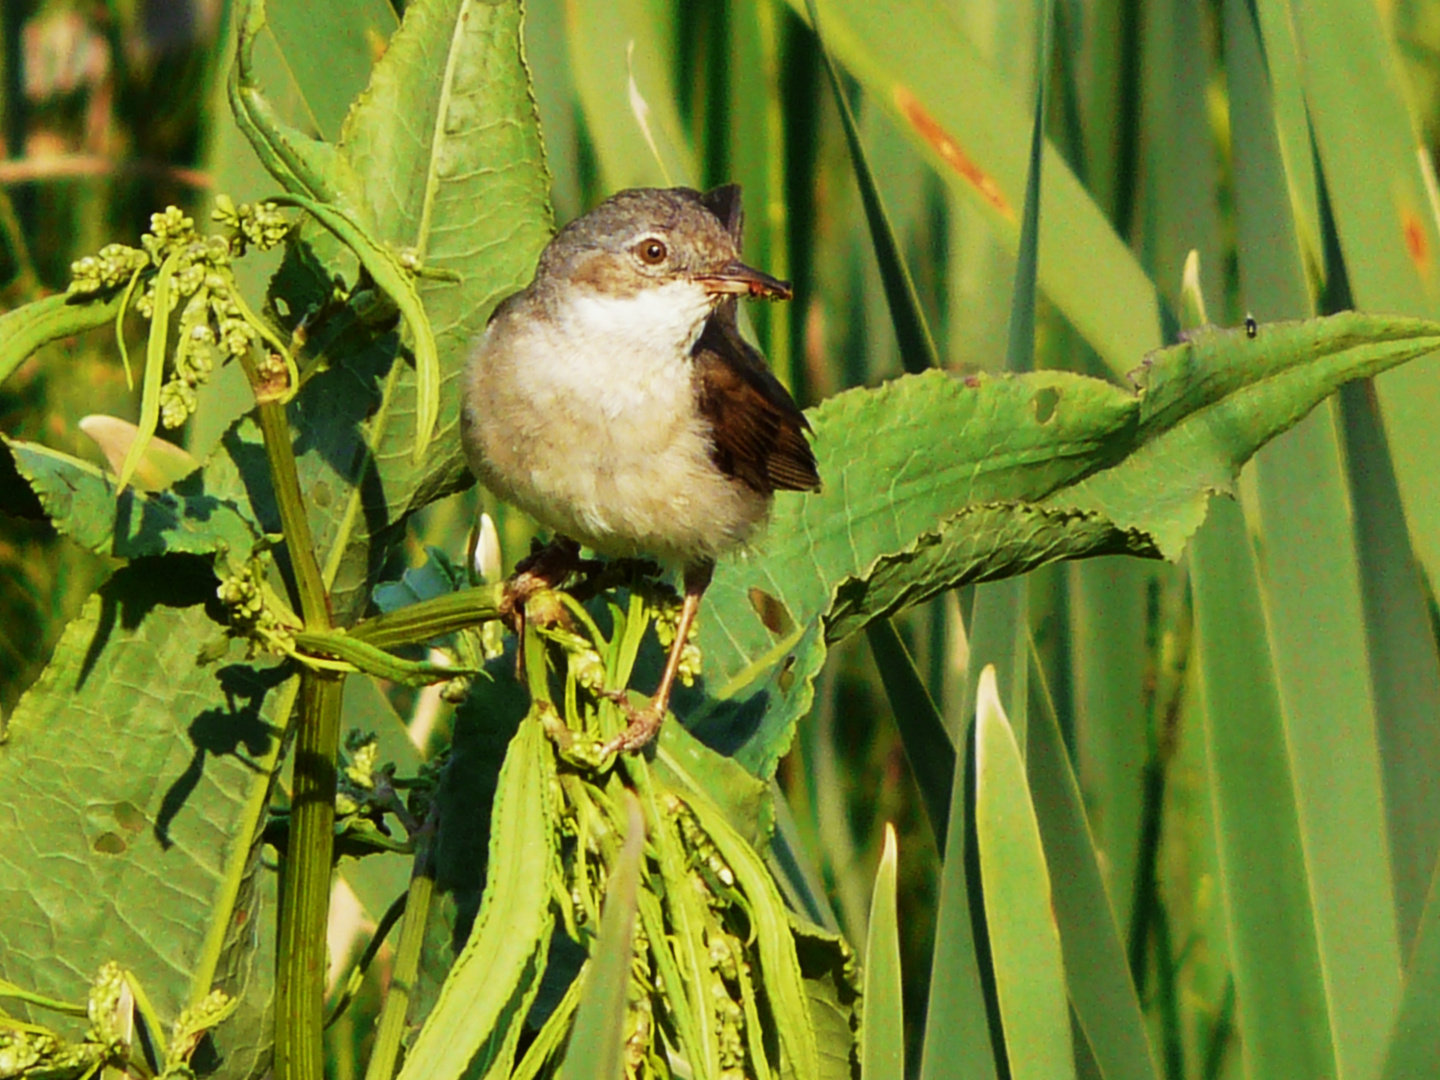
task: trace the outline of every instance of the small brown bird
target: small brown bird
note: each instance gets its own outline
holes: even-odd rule
[[[635,750],[653,738],[665,716],[680,656],[717,558],[745,542],[766,519],[776,490],[819,490],[820,481],[804,414],[737,328],[737,297],[791,298],[791,286],[741,262],[742,209],[738,184],[702,193],[687,188],[623,190],[560,231],[542,253],[533,283],[498,306],[472,354],[463,384],[462,434],[471,469],[490,490],[565,537],[611,557],[651,555],[683,572],[684,598],[678,629],[656,694],[605,751]]]

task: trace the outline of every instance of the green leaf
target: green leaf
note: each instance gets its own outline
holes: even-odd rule
[[[641,865],[645,843],[645,824],[637,798],[627,791],[627,825],[622,847],[611,870],[597,940],[583,978],[582,1000],[577,1011],[560,1076],[566,1080],[590,1077],[607,1080],[622,1075],[626,1012],[630,983]]]
[[[1418,714],[1435,715],[1417,688],[1428,666],[1410,651],[1428,648],[1430,683],[1440,689],[1433,645],[1416,635],[1367,646],[1363,579],[1370,578],[1380,590],[1409,594],[1413,619],[1424,605],[1418,580],[1396,568],[1413,565],[1412,555],[1397,562],[1390,544],[1359,541],[1368,522],[1404,535],[1405,524],[1396,499],[1382,515],[1382,475],[1391,471],[1380,446],[1360,438],[1342,446],[1336,405],[1352,399],[1349,388],[1256,456],[1259,544],[1273,556],[1257,562],[1279,697],[1282,704],[1338,1067],[1343,1075],[1376,1076],[1401,992],[1402,953],[1392,869],[1407,860],[1392,849],[1386,811],[1427,814],[1428,783],[1409,798],[1392,789],[1387,797],[1373,681],[1391,665],[1404,664],[1416,738],[1407,740],[1399,770],[1429,772],[1422,747],[1429,725]],[[1226,61],[1236,153],[1245,166],[1236,170],[1237,243],[1244,305],[1260,319],[1309,314],[1313,309],[1296,212],[1291,209],[1268,65],[1249,6],[1231,1],[1226,10]],[[1429,866],[1409,877],[1407,910],[1419,914]],[[1362,473],[1347,492],[1346,450]]]
[[[423,310],[412,272],[403,267],[398,256],[377,244],[359,222],[339,208],[297,195],[275,197],[277,205],[293,205],[306,211],[353,253],[370,279],[382,289],[399,310],[411,335],[416,373],[416,422],[413,459],[417,463],[423,459],[433,434],[439,406],[438,395],[439,364],[433,332]]]
[[[57,530],[94,552],[127,558],[179,553],[202,555],[224,551],[235,564],[249,560],[257,541],[256,527],[235,505],[198,490],[189,482],[182,482],[176,490],[146,493],[131,487],[117,497],[115,480],[88,463],[33,443],[4,439],[18,470],[32,486]]]
[[[1302,59],[1300,70],[1309,127],[1344,260],[1343,274],[1356,307],[1440,318],[1440,228],[1434,204],[1434,167],[1418,141],[1409,92],[1394,54],[1395,44],[1380,10],[1358,0],[1322,5],[1286,5]],[[1440,407],[1440,359],[1434,358],[1377,382],[1391,441],[1391,452],[1417,554],[1432,580],[1440,579],[1440,477],[1432,465],[1440,456],[1440,430],[1433,421]],[[1376,162],[1387,162],[1385,184],[1375,184]],[[1272,16],[1267,30],[1285,16]]]
[[[956,755],[944,721],[892,621],[876,620],[866,627],[867,638],[898,729],[938,847],[945,849],[951,791]]]
[[[861,1075],[864,1080],[901,1080],[904,1076],[904,1033],[899,933],[896,903],[897,844],[893,825],[886,823],[883,849],[872,896],[865,957],[863,998],[865,1003],[865,1015],[860,1037],[861,1055]]]
[[[481,907],[467,944],[453,965],[434,1007],[409,1052],[399,1079],[453,1080],[463,1075],[484,1047],[490,1052],[485,1064],[508,1070],[526,1013],[537,989],[554,921],[550,890],[559,873],[552,786],[555,782],[552,751],[539,721],[532,718],[522,723],[504,760],[494,805],[488,878]]]
[[[253,930],[272,919],[264,897],[273,897],[273,875],[259,865],[258,835],[293,687],[283,667],[257,668],[234,661],[202,668],[194,662],[198,645],[222,632],[204,607],[214,596],[214,578],[199,561],[172,560],[138,563],[119,571],[66,630],[46,671],[16,708],[0,758],[0,878],[0,977],[48,996],[83,1000],[97,968],[113,959],[135,973],[161,1017],[171,1020],[217,985],[241,998],[241,1010],[220,1029],[218,1046],[225,1078],[262,1076],[269,1066],[269,1007],[273,976],[273,940]]]
[[[386,0],[290,0],[276,3],[268,13],[269,27],[281,52],[290,60],[288,67],[304,103],[306,117],[313,122],[321,137],[335,141],[355,96],[365,88],[375,59],[383,52],[398,23],[394,7]]]
[[[1377,723],[1376,732],[1384,773],[1385,803],[1396,909],[1395,922],[1401,956],[1411,949],[1440,847],[1440,794],[1432,780],[1440,766],[1440,736],[1432,720],[1440,711],[1440,664],[1428,590],[1413,549],[1395,473],[1390,467],[1386,436],[1373,387],[1360,385],[1342,391],[1338,410],[1343,441],[1363,605],[1367,657]]]
[[[856,1080],[858,1063],[857,1029],[859,1022],[861,991],[854,953],[842,937],[787,913],[817,1043],[819,1070],[816,1080]]]
[[[238,19],[239,35],[235,62],[230,71],[228,93],[233,117],[268,171],[289,193],[341,206],[357,214],[365,210],[359,191],[359,180],[331,144],[302,132],[281,118],[255,80],[254,45],[266,27],[265,0],[248,0]]]
[[[1434,1063],[1440,1056],[1440,1028],[1433,1023],[1433,1006],[1440,992],[1440,872],[1434,878],[1416,937],[1416,944],[1407,964],[1405,992],[1392,1029],[1382,1072],[1383,1080],[1421,1080],[1433,1069]]]
[[[1088,560],[1072,565],[1069,597],[1074,683],[1072,687],[1076,734],[1076,767],[1085,789],[1087,811],[1115,924],[1130,927],[1141,831],[1144,785],[1135,781],[1145,767],[1147,755],[1145,692],[1151,662],[1145,639],[1147,590],[1156,570],[1155,565],[1121,557]]]
[[[836,396],[811,413],[824,492],[808,496],[779,495],[770,527],[754,553],[722,563],[710,591],[701,630],[709,699],[694,716],[693,731],[728,751],[756,775],[769,776],[811,700],[811,679],[823,660],[825,644],[957,584],[1009,575],[1058,559],[1124,552],[1175,558],[1203,519],[1212,493],[1230,489],[1244,460],[1347,380],[1372,374],[1440,346],[1440,324],[1350,313],[1320,320],[1264,326],[1253,340],[1242,330],[1213,332],[1153,355],[1138,374],[1135,394],[1084,376],[1055,372],[959,381],[938,371]]]
[[[1218,837],[1223,892],[1247,1071],[1252,1076],[1337,1075],[1304,848],[1298,818],[1286,732],[1276,689],[1250,543],[1238,505],[1222,501],[1191,550],[1198,673]]]
[[[122,293],[117,290],[106,298],[74,297],[63,294],[43,298],[0,315],[0,384],[6,379],[34,352],[49,342],[85,332],[114,322],[120,310]]]
[[[310,139],[281,122],[244,69],[232,94],[242,126],[280,183],[294,194],[339,206],[381,246],[413,250],[423,266],[452,279],[422,276],[415,284],[434,332],[439,366],[439,412],[431,451],[423,462],[412,461],[419,383],[392,336],[350,335],[327,353],[332,367],[311,379],[288,411],[297,432],[298,466],[326,581],[331,583],[336,615],[344,622],[368,600],[371,575],[407,514],[471,482],[458,439],[459,383],[471,342],[498,301],[526,284],[552,227],[540,134],[521,53],[519,3],[471,4],[462,0],[419,0],[406,6],[405,17],[345,124],[339,148]],[[249,458],[257,441],[253,425],[242,423],[225,441],[231,455]],[[319,292],[329,295],[328,272],[351,272],[338,263],[325,269],[312,259],[304,272]],[[301,268],[304,245],[290,256],[289,273]],[[264,19],[251,14],[247,43]]]
[[[1000,704],[993,667],[981,674],[978,692],[976,742],[976,826],[987,929],[1010,1074],[1016,1080],[1059,1080],[1076,1075],[1059,933],[1051,906],[1051,884],[1019,748]]]
[[[481,901],[492,834],[492,811],[506,752],[530,705],[524,684],[514,678],[514,658],[511,654],[488,665],[493,679],[476,679],[466,700],[456,708],[449,754],[435,798],[441,821],[434,847],[436,889],[427,921],[427,938],[412,1017],[416,1022],[428,1015],[455,960],[468,942]]]
[[[760,955],[761,979],[785,1057],[794,1073],[799,1077],[817,1076],[819,1065],[819,1048],[787,911],[774,882],[755,849],[728,822],[715,803],[704,793],[686,792],[681,795],[694,812],[702,830],[710,837],[723,859],[734,874],[738,889],[749,900],[752,929]]]
[[[839,113],[879,269],[905,370],[913,374],[941,366],[936,346],[910,274],[866,154],[857,124],[835,65],[824,42],[815,0],[805,0],[807,14],[815,31],[834,100]]]
[[[729,758],[719,754],[693,737],[683,726],[668,724],[663,727],[657,742],[655,765],[658,774],[665,782],[686,790],[705,794],[719,806],[730,825],[750,843],[763,850],[773,824],[774,812],[768,787]]]
[[[984,924],[971,916],[981,903],[980,885],[971,863],[974,857],[973,804],[973,753],[972,722],[966,722],[963,738],[958,740],[954,776],[952,780],[946,844],[942,854],[932,971],[946,972],[946,978],[932,979],[925,1011],[926,1021],[920,1076],[924,1080],[992,1080],[1000,1074],[995,1059],[1003,1050],[997,1018],[992,1017],[980,952],[976,939]]]
[[[1069,996],[1078,1023],[1101,1075],[1108,1080],[1157,1080],[1159,1075],[1141,1007],[1127,964],[1127,959],[1101,873],[1101,860],[1093,842],[1080,789],[1070,763],[1054,707],[1037,709],[1030,725],[1025,764],[1047,868],[1052,869],[1054,917],[1059,929]],[[1136,773],[1125,777],[1133,785]]]
[[[161,388],[165,381],[165,371],[175,274],[182,253],[178,250],[171,252],[160,266],[155,276],[154,307],[147,339],[146,362],[142,379],[142,400],[137,436],[132,442],[119,471],[118,488],[123,492],[143,457],[148,444],[155,434],[159,423]]]
[[[970,656],[965,675],[964,694],[961,700],[961,716],[973,715],[978,698],[978,680],[984,667],[994,665],[1005,702],[1010,703],[1007,719],[1023,753],[1027,742],[1030,690],[1029,620],[1030,602],[1029,580],[1023,575],[982,583],[975,591],[969,625]]]
[[[965,32],[963,23],[943,0],[912,0],[899,18],[893,5],[861,0],[825,0],[820,6],[826,38],[835,55],[912,139],[955,193],[979,206],[1006,245],[1017,250],[1033,107],[1031,88],[1013,85],[989,63]],[[1137,357],[1161,344],[1159,303],[1152,283],[1059,154],[1047,144],[1043,174],[1039,277],[1041,288],[1116,373],[1124,373]],[[804,18],[806,0],[790,0],[791,6]]]

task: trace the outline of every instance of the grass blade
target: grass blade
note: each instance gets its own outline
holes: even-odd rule
[[[1053,909],[1060,935],[1070,1000],[1101,1075],[1108,1080],[1158,1080],[1155,1057],[1101,873],[1100,861],[1085,815],[1084,802],[1066,750],[1057,717],[1048,692],[1038,696],[1042,706],[1030,724],[1026,767],[1047,866],[1054,869]],[[1042,670],[1037,658],[1033,666],[1037,672]]]
[[[1304,853],[1282,715],[1266,638],[1250,541],[1237,503],[1217,499],[1208,522],[1198,533],[1190,548],[1199,679],[1217,827],[1223,898],[1228,924],[1247,1074],[1255,1078],[1336,1075]]]
[[[1260,532],[1267,550],[1284,556],[1265,560],[1260,577],[1290,755],[1336,1056],[1342,1076],[1376,1076],[1400,994],[1401,959],[1387,834],[1381,753],[1367,647],[1359,566],[1374,553],[1358,551],[1334,405],[1329,402],[1255,458]],[[1297,222],[1288,190],[1268,71],[1250,4],[1229,0],[1225,13],[1226,67],[1236,162],[1237,243],[1243,306],[1261,320],[1306,316],[1314,312]]]
[[[938,353],[909,271],[906,265],[864,149],[856,122],[838,72],[821,33],[815,0],[805,0],[811,24],[820,42],[820,50],[844,130],[879,266],[904,368],[914,374],[940,365]]]
[[[947,821],[956,754],[943,720],[892,621],[880,618],[866,627],[866,634],[906,751],[906,755],[939,848],[945,849]]]
[[[976,827],[987,924],[1010,1074],[1013,1080],[1060,1080],[1076,1075],[1059,932],[1051,905],[1050,879],[1019,746],[1001,708],[994,668],[988,667],[982,672],[977,693],[976,748]]]
[[[884,832],[884,846],[874,885],[865,954],[863,1002],[865,1010],[860,1036],[861,1080],[904,1080],[904,1034],[899,934],[896,901],[896,883],[898,852],[894,826],[887,822]]]
[[[611,874],[601,919],[598,941],[585,974],[582,995],[560,1075],[565,1080],[607,1080],[622,1075],[625,1020],[633,952],[633,941],[638,903],[640,868],[644,852],[645,825],[638,799],[626,791],[626,832],[622,847]]]
[[[1435,1001],[1440,998],[1440,872],[1434,878],[1407,968],[1405,993],[1391,1035],[1382,1074],[1383,1080],[1421,1080],[1433,1074],[1435,1062],[1440,1059],[1440,1026],[1434,1022]]]

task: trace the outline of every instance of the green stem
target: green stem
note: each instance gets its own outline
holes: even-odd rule
[[[476,626],[499,617],[499,604],[503,586],[497,584],[461,590],[361,621],[349,629],[350,638],[384,649],[421,643],[454,631]]]
[[[326,933],[330,895],[335,806],[336,768],[343,680],[307,670],[301,674],[299,721],[295,752],[291,826],[282,887],[277,966],[275,1048],[276,1076],[282,1080],[324,1080],[324,993],[327,958]]]
[[[334,1026],[346,1013],[360,990],[366,976],[393,928],[404,916],[409,890],[394,901],[382,916],[366,948],[347,976],[326,1020],[327,1029]]]
[[[302,617],[309,630],[327,630],[331,625],[328,598],[315,554],[314,542],[300,487],[285,407],[276,401],[260,403],[257,410],[286,546],[296,581]],[[251,365],[247,362],[247,372],[255,386],[255,378]]]
[[[336,771],[343,679],[308,669],[302,672],[297,715],[291,826],[280,905],[276,995],[275,1072],[279,1080],[325,1080],[323,1043],[327,929],[333,859]],[[285,409],[279,402],[259,402],[257,411],[285,542],[295,579],[302,616],[307,629],[320,632],[331,628],[330,608],[301,491]],[[252,386],[259,386],[252,361],[243,359]]]
[[[405,913],[390,983],[377,1026],[375,1041],[365,1075],[365,1080],[391,1080],[394,1074],[412,994],[419,971],[421,952],[434,885],[434,871],[430,856],[436,823],[433,811],[427,818],[425,825],[415,837],[416,847],[414,869],[406,902]]]

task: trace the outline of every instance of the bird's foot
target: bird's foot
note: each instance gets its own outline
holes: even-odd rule
[[[649,698],[644,705],[636,706],[630,699],[627,691],[605,691],[601,696],[616,703],[626,715],[627,725],[623,731],[601,747],[599,753],[602,760],[614,754],[638,751],[649,744],[658,735],[668,712],[668,702]]]
[[[499,614],[518,635],[522,631],[527,603],[539,593],[558,588],[571,574],[590,570],[587,561],[579,558],[579,544],[564,538],[557,538],[549,544],[539,547],[516,565],[515,572],[504,583],[499,605]]]

